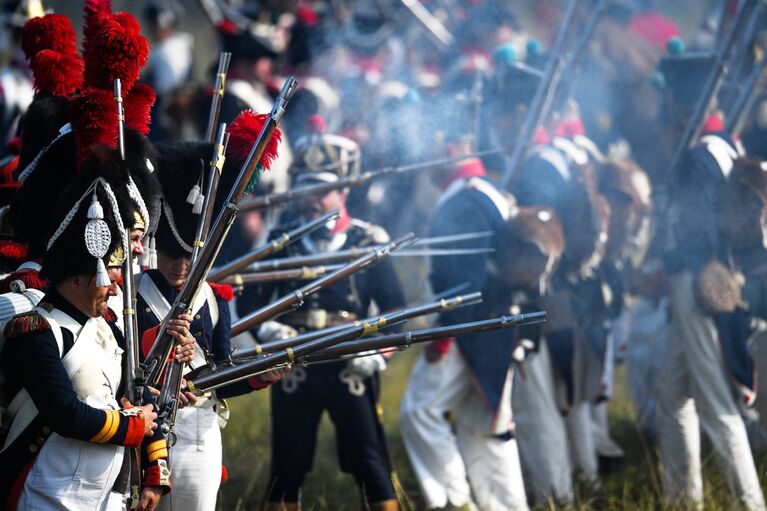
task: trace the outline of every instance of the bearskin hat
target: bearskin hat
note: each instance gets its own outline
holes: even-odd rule
[[[124,207],[130,202],[125,190],[109,182],[127,178],[115,148],[98,147],[83,161],[73,182],[67,187],[54,209],[52,225],[56,227],[46,243],[46,251],[43,257],[41,276],[54,284],[77,275],[96,274],[98,286],[108,285],[108,277],[103,281],[105,267],[120,266],[129,250],[130,244],[126,233],[120,204]]]
[[[169,142],[158,144],[157,173],[163,196],[162,214],[156,234],[157,249],[172,257],[180,257],[191,253],[204,197],[200,195],[205,190],[210,162],[213,156],[214,146],[207,142],[188,142]],[[230,136],[225,163],[213,205],[213,222],[235,183],[241,169],[265,121],[267,116],[247,110],[239,115],[228,129]],[[259,165],[267,169],[277,154],[277,145],[281,138],[280,131],[276,129]]]

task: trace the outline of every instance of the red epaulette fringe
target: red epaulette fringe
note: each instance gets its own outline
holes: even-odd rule
[[[3,336],[7,339],[18,337],[30,333],[50,330],[51,328],[47,320],[35,311],[31,311],[17,315],[6,324]]]

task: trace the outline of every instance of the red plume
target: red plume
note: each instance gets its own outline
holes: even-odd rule
[[[251,110],[243,110],[229,127],[230,138],[227,157],[239,166],[245,162],[249,153],[268,117],[268,114],[257,114]],[[260,162],[267,171],[270,167],[272,162],[277,156],[278,152],[278,145],[282,138],[281,131],[277,127],[267,146]]]
[[[86,55],[90,50],[91,42],[97,31],[101,23],[106,19],[110,17],[112,12],[110,0],[86,0],[84,9],[85,13],[83,29],[83,54]]]
[[[35,91],[47,93],[57,96],[65,97],[75,93],[82,85],[83,61],[78,54],[67,54],[45,49],[38,52],[32,66]]]
[[[39,51],[50,50],[65,54],[76,54],[77,50],[76,43],[76,34],[68,18],[58,14],[47,14],[41,17],[32,18],[25,23],[22,31],[21,46],[26,57],[32,66]]]
[[[156,93],[150,86],[142,83],[135,83],[124,99],[125,113],[125,123],[127,127],[136,131],[146,136],[150,131],[149,127],[151,120],[151,109],[156,100]]]
[[[71,113],[71,122],[75,137],[78,162],[82,162],[93,147],[101,146],[115,147],[117,139],[117,112],[113,94],[109,91],[91,88],[81,91],[79,95],[72,100]]]
[[[149,45],[147,41],[140,33],[140,26],[133,16],[126,12],[103,19],[98,28],[89,39],[85,60],[85,86],[101,88],[107,90],[112,90],[114,78],[121,78],[123,90],[129,90],[138,78],[140,70],[146,63],[149,51]]]

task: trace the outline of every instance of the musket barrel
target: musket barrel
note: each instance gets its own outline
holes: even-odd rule
[[[225,368],[192,380],[187,380],[189,390],[196,393],[203,393],[253,376],[278,366],[295,363],[310,363],[322,360],[334,359],[338,357],[372,349],[382,349],[397,346],[408,346],[413,343],[424,342],[441,338],[509,328],[538,323],[545,321],[546,312],[533,313],[499,317],[494,319],[415,331],[349,342],[339,346],[345,332],[338,332],[329,336],[314,340],[299,346],[263,356],[258,359],[231,367]]]
[[[544,322],[546,318],[546,312],[540,312],[514,315],[462,324],[439,327],[346,342],[297,359],[297,363],[312,363],[321,361],[334,360],[341,357],[366,351],[397,347],[406,347],[414,343],[421,343],[444,338],[461,336],[476,333],[536,324]]]
[[[275,193],[243,201],[240,205],[240,211],[246,211],[264,209],[302,198],[306,196],[323,194],[331,191],[364,184],[375,178],[383,176],[433,168],[453,164],[468,159],[501,153],[499,149],[490,149],[459,156],[393,167],[386,167],[379,169],[362,172],[359,176],[344,178],[331,183],[323,183],[298,187],[284,192]]]
[[[208,280],[212,282],[218,282],[222,279],[235,273],[240,272],[253,263],[259,260],[269,256],[283,249],[289,244],[322,227],[332,220],[339,217],[338,211],[332,211],[318,218],[284,234],[280,237],[259,247],[252,252],[226,264],[219,268],[214,268],[209,275]]]
[[[225,91],[226,77],[231,58],[231,52],[221,52],[219,56],[218,68],[217,69],[215,85],[211,102],[211,108],[209,113],[209,117],[204,139],[212,144],[215,140],[216,132],[215,130],[219,120],[221,107]]]
[[[388,256],[391,252],[413,240],[413,234],[408,234],[372,252],[361,257],[332,273],[310,283],[266,306],[259,309],[239,320],[232,326],[231,335],[234,336],[258,325],[269,319],[273,318],[302,303],[304,298],[351,275],[368,267]]]
[[[381,317],[371,317],[363,320],[321,330],[312,331],[289,338],[277,340],[262,344],[256,347],[237,350],[232,354],[232,358],[235,363],[253,357],[295,346],[321,337],[345,330],[353,330],[361,325],[377,323]],[[388,325],[420,316],[475,304],[482,301],[482,292],[475,292],[450,298],[406,308],[383,316]]]

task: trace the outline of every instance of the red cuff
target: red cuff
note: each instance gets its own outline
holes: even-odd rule
[[[455,340],[456,339],[452,337],[436,340],[431,342],[431,347],[435,349],[440,355],[445,355],[448,351]]]
[[[265,388],[271,385],[271,383],[263,381],[259,376],[255,376],[248,378],[247,382],[251,387],[252,389],[256,390],[260,390]]]
[[[146,468],[144,472],[144,487],[156,487],[161,488],[163,494],[167,494],[171,489],[170,474],[165,464],[164,467],[155,464]],[[163,473],[164,471],[168,473]]]
[[[126,447],[135,448],[139,448],[143,442],[145,426],[143,414],[139,415],[127,417],[128,421],[128,426],[126,434],[122,444]]]

